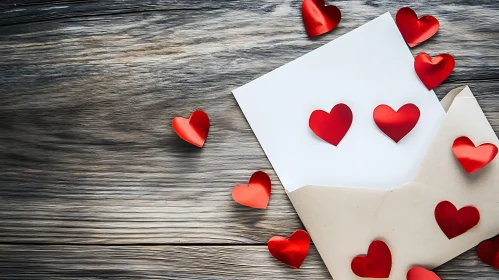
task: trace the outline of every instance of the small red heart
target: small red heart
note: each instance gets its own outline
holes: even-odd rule
[[[297,269],[301,266],[305,259],[308,253],[310,245],[310,238],[307,232],[303,230],[297,230],[287,239],[284,237],[279,236],[275,236],[269,239],[268,244],[268,249],[272,256],[278,260],[292,267]]]
[[[416,14],[411,8],[407,7],[403,7],[397,12],[396,17],[396,23],[404,39],[411,48],[430,38],[438,31],[439,27],[439,22],[434,16],[428,15],[422,16],[419,20]]]
[[[416,56],[414,64],[415,70],[418,76],[428,90],[432,90],[442,83],[452,72],[455,65],[455,61],[452,55],[448,54],[441,54],[436,56],[432,58],[426,53],[422,52]]]
[[[325,0],[304,0],[302,3],[302,15],[305,28],[309,36],[312,37],[320,35],[328,32],[334,29],[339,23],[341,19],[341,13],[338,7],[331,5],[325,6]]]
[[[433,272],[422,267],[413,267],[408,271],[407,276],[407,280],[440,280],[439,276]]]
[[[266,173],[261,171],[256,171],[251,177],[248,185],[239,185],[233,188],[232,195],[233,199],[242,205],[254,208],[261,209],[266,209],[270,198],[271,190],[271,181],[269,177]]]
[[[335,146],[337,146],[346,134],[352,124],[353,116],[351,109],[345,104],[339,103],[331,109],[330,113],[320,110],[316,110],[311,113],[309,120],[309,126],[312,131],[319,137],[325,141]]]
[[[496,145],[489,143],[485,143],[475,147],[474,143],[466,136],[463,136],[456,138],[453,144],[452,149],[455,156],[461,165],[468,174],[472,173],[479,170],[484,167],[494,159],[498,152],[498,149]]]
[[[460,235],[468,231],[478,224],[480,219],[480,215],[479,211],[476,207],[472,206],[466,206],[458,210],[451,202],[447,201],[441,201],[436,207],[434,213],[436,221],[439,226],[446,236],[451,239]]]
[[[477,256],[485,263],[497,269],[499,269],[499,236],[496,236],[495,238],[481,242],[478,246],[477,249]]]
[[[198,111],[194,111],[188,119],[181,117],[175,117],[172,122],[172,126],[174,130],[180,138],[198,147],[202,147],[204,144],[207,137],[210,124],[209,118],[207,114],[200,110],[196,110]]]
[[[394,141],[397,143],[411,131],[416,125],[419,119],[420,115],[420,110],[416,105],[412,104],[406,104],[400,107],[398,111],[394,111],[390,106],[382,104],[382,105],[377,106],[373,112],[373,117],[376,124],[382,132],[383,132]]]
[[[385,242],[379,240],[375,240],[369,246],[367,255],[358,256],[353,259],[351,263],[351,268],[354,274],[360,277],[365,278],[388,278],[390,275],[392,263],[392,258],[390,250]]]

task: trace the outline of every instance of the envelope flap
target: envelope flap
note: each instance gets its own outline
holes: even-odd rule
[[[467,174],[456,159],[452,151],[452,146],[455,139],[461,136],[467,136],[477,145],[487,142],[499,145],[498,139],[475,98],[468,86],[452,90],[441,102],[443,107],[447,110],[447,114],[441,127],[427,152],[419,169],[413,181],[435,186],[446,184],[455,185],[460,185],[464,184],[475,187],[490,184],[499,180],[499,173],[493,171],[499,166],[498,160],[493,161],[485,168],[472,174]]]

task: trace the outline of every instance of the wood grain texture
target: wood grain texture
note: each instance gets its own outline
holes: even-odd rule
[[[9,245],[0,245],[0,270],[4,279],[58,279],[62,280],[85,279],[249,279],[329,279],[329,275],[316,250],[313,246],[308,256],[301,268],[297,270],[286,266],[272,258],[265,247],[261,246],[127,246],[123,247],[105,246],[61,246],[45,245],[41,246]],[[435,271],[444,280],[461,280],[465,279],[496,280],[498,275],[497,271],[478,261],[474,253],[470,251],[454,259]]]
[[[5,4],[6,8],[0,11],[0,48],[2,66],[19,66],[33,63],[58,66],[70,64],[74,67],[65,67],[69,76],[88,74],[98,75],[102,72],[111,71],[121,74],[146,68],[151,75],[176,75],[169,79],[186,85],[185,78],[195,76],[191,81],[195,86],[216,75],[216,79],[225,90],[229,90],[271,70],[355,28],[387,11],[394,15],[401,6],[407,5],[409,1],[342,1],[334,2],[343,10],[343,18],[338,28],[331,33],[314,40],[307,39],[301,20],[300,1],[195,1],[106,1],[94,3],[64,1],[60,4],[45,4],[17,6]],[[431,13],[438,17],[442,27],[435,37],[414,49],[414,54],[424,50],[432,55],[447,52],[455,55],[457,66],[450,80],[465,80],[499,78],[498,40],[499,6],[492,1],[453,1],[439,5],[430,0],[411,4],[420,14]],[[76,67],[88,61],[92,62],[92,68]],[[52,66],[37,74],[49,74]],[[126,64],[128,69],[119,69]],[[180,74],[182,79],[173,79]],[[42,49],[44,56],[39,56]],[[206,91],[214,91],[208,87]]]
[[[316,39],[307,39],[301,22],[300,1],[217,1],[213,0],[167,1],[8,0],[0,2],[0,270],[7,279],[175,279],[215,279],[226,278],[249,279],[323,279],[329,276],[314,250],[302,271],[291,270],[270,259],[265,244],[272,235],[287,235],[302,226],[270,165],[231,94],[231,90],[296,58],[388,11],[394,15],[398,8],[407,5],[410,1],[334,1],[343,11],[343,20],[335,31]],[[499,3],[492,1],[425,1],[409,4],[421,14],[430,13],[440,18],[441,29],[434,38],[412,50],[414,54],[423,51],[433,54],[447,52],[456,56],[457,68],[447,82],[436,90],[440,97],[452,88],[469,83],[495,131],[499,132]],[[262,211],[248,209],[233,202],[230,195],[233,186],[247,181],[254,170],[263,170],[271,175],[273,190],[268,210]],[[188,116],[194,109],[204,109],[210,116],[212,125],[205,148],[198,149],[181,141],[171,129],[171,119],[176,116]],[[444,279],[498,279],[499,273],[485,267],[470,251],[439,269]]]

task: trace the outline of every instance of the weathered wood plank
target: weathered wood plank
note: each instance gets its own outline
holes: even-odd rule
[[[48,77],[55,75],[52,71],[64,67],[66,75],[99,76],[108,71],[143,79],[133,70],[155,75],[171,75],[167,81],[182,82],[189,78],[199,86],[207,78],[220,84],[233,86],[240,85],[281,65],[355,28],[387,11],[394,15],[399,7],[410,4],[421,14],[432,13],[440,19],[441,29],[435,37],[414,49],[413,53],[425,51],[433,55],[444,52],[455,55],[457,63],[456,70],[449,80],[469,80],[499,78],[499,7],[491,1],[473,1],[463,0],[443,5],[427,0],[415,4],[408,1],[341,1],[335,2],[343,11],[343,19],[339,27],[331,33],[313,40],[307,38],[301,22],[300,0],[278,3],[274,0],[256,1],[130,1],[108,1],[90,4],[85,2],[30,5],[21,8],[9,7],[0,11],[0,44],[0,65],[4,70],[4,82],[8,84],[19,82],[16,77],[23,78],[32,75]]]
[[[298,270],[290,268],[273,259],[264,246],[141,246],[114,247],[110,246],[50,246],[0,245],[0,271],[2,271],[2,279],[107,279],[292,279],[331,279],[316,250],[313,246],[302,267]],[[499,276],[499,271],[487,266],[478,260],[473,249],[435,270],[443,280],[496,280]]]
[[[330,277],[314,248],[301,270],[292,270],[273,260],[263,245],[272,234],[286,235],[302,227],[277,178],[230,93],[235,88],[349,31],[388,10],[394,14],[398,8],[409,3],[421,14],[432,13],[440,19],[442,27],[437,36],[412,51],[433,53],[448,52],[456,56],[457,68],[448,83],[436,90],[440,95],[468,80],[495,130],[499,132],[499,56],[499,5],[493,1],[420,1],[416,4],[405,1],[336,1],[344,16],[339,28],[326,36],[311,40],[307,38],[301,24],[300,1],[222,1],[208,0],[176,1],[158,0],[152,1],[9,0],[0,2],[0,245],[0,269],[3,279],[180,279],[322,279]],[[269,210],[261,211],[244,208],[233,202],[229,194],[233,186],[246,181],[252,172],[259,169],[268,171],[274,184]],[[209,112],[213,124],[206,147],[201,150],[186,145],[171,131],[170,122],[174,116],[188,114],[197,107]],[[498,279],[498,272],[478,261],[472,250],[438,269],[442,279]],[[133,246],[76,246],[67,244],[137,244]]]
[[[39,95],[16,92],[0,102],[0,206],[0,242],[74,243],[101,244],[175,243],[264,244],[272,235],[282,234],[302,227],[275,174],[229,91],[203,93],[199,88],[196,94],[187,99],[189,82],[182,88],[169,90],[170,94],[164,94],[158,89],[124,88],[128,84],[125,77],[118,83],[111,74],[95,78],[97,83],[84,83],[71,79],[37,87],[41,91]],[[231,190],[234,185],[246,182],[252,172],[259,169],[266,170],[272,177],[273,191],[269,208],[263,211],[244,208],[231,200]],[[201,150],[185,144],[171,131],[170,120],[178,114],[187,114],[196,108],[204,108],[210,114],[213,124],[206,146]],[[492,82],[471,82],[472,88],[495,130],[499,132],[499,84]],[[459,85],[452,82],[439,88],[439,92],[444,92]],[[70,90],[73,94],[69,95],[64,90]]]

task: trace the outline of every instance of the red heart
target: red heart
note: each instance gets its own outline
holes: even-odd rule
[[[491,240],[487,240],[480,243],[477,248],[477,256],[485,263],[497,269],[499,269],[499,236],[497,236]]]
[[[196,110],[198,111],[194,111],[188,119],[181,117],[175,117],[172,122],[172,127],[179,137],[188,142],[196,146],[201,147],[203,146],[207,137],[210,124],[209,118],[207,114],[200,110]]]
[[[436,221],[439,226],[446,236],[450,239],[458,236],[466,232],[472,228],[477,225],[480,219],[480,215],[479,211],[476,207],[472,206],[466,206],[458,210],[451,202],[447,201],[441,201],[436,207],[434,212]]]
[[[439,27],[439,21],[434,17],[430,15],[426,15],[418,19],[417,15],[411,8],[407,7],[403,7],[397,12],[396,17],[396,23],[404,39],[411,48],[430,38],[438,31]]]
[[[309,126],[312,131],[319,137],[325,141],[335,146],[337,146],[346,134],[352,124],[353,116],[351,109],[346,105],[340,102],[331,109],[330,113],[320,110],[316,110],[311,113],[309,120]]]
[[[338,7],[331,5],[325,6],[325,0],[304,0],[302,3],[302,15],[305,28],[309,36],[312,37],[320,35],[328,32],[335,28],[339,23],[341,19],[341,13]]]
[[[390,106],[382,104],[382,105],[377,106],[373,112],[373,117],[376,124],[379,128],[383,132],[394,141],[397,143],[413,129],[416,125],[419,119],[420,115],[420,110],[416,105],[412,104],[406,104],[400,107],[398,111],[394,111]]]
[[[278,260],[294,268],[298,269],[302,264],[307,256],[310,245],[310,238],[307,232],[303,230],[297,230],[287,239],[283,237],[279,236],[275,236],[269,239],[268,244],[268,249],[272,256]]]
[[[251,177],[248,185],[239,185],[235,187],[232,192],[232,196],[235,201],[245,206],[260,209],[266,209],[270,198],[271,190],[271,181],[269,177],[266,173],[261,171],[256,171]]]
[[[436,56],[432,58],[426,53],[422,52],[416,56],[414,64],[415,70],[420,79],[429,91],[435,88],[439,85],[450,75],[453,70],[455,65],[455,61],[453,57],[449,54],[441,54]]]
[[[413,267],[408,271],[407,276],[407,280],[440,280],[439,276],[433,272],[422,267]]]
[[[498,149],[496,145],[489,143],[485,143],[475,147],[474,143],[466,136],[462,136],[454,140],[452,148],[453,152],[455,156],[467,173],[472,173],[479,170],[484,167],[494,159],[498,152]]]
[[[392,258],[390,250],[385,242],[379,240],[375,240],[369,246],[367,255],[358,256],[353,259],[351,263],[351,268],[354,274],[360,277],[365,278],[388,278],[390,274],[391,270],[392,262]]]

